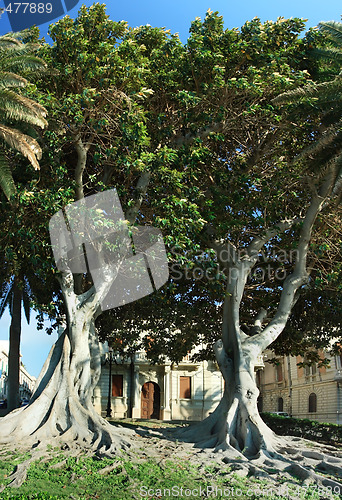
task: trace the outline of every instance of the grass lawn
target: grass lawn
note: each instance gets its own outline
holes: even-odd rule
[[[203,462],[194,462],[189,454],[188,460],[184,456],[177,460],[177,441],[170,450],[169,455],[149,456],[145,453],[149,446],[159,450],[161,445],[156,437],[153,443],[142,446],[142,442],[129,456],[123,452],[120,457],[100,458],[93,456],[68,457],[62,450],[48,448],[44,460],[33,462],[29,468],[26,481],[20,488],[5,488],[0,494],[0,499],[85,499],[117,500],[175,498],[213,498],[268,499],[279,500],[285,498],[293,500],[302,499],[310,500],[329,499],[336,500],[341,497],[330,493],[327,488],[318,490],[316,485],[304,486],[294,478],[285,477],[279,481],[279,474],[277,482],[267,479],[246,475],[245,469],[239,470],[239,464],[232,465],[210,461],[203,453]],[[11,452],[1,453],[0,472],[0,485],[6,486],[10,481],[9,477],[17,465],[31,456]],[[125,422],[128,427],[137,426],[138,422]],[[152,427],[161,427],[160,421],[157,425],[152,422],[146,425]],[[168,449],[169,444],[164,439],[163,444]]]
[[[269,482],[258,480],[252,477],[241,477],[236,474],[232,474],[228,465],[220,467],[216,464],[200,467],[187,461],[167,461],[161,464],[154,460],[128,460],[123,457],[118,459],[97,459],[93,457],[71,458],[65,460],[62,467],[54,468],[55,465],[66,459],[65,458],[61,453],[48,461],[31,464],[26,481],[19,489],[6,488],[0,495],[0,499],[92,499],[115,500],[171,498],[205,498],[207,492],[212,492],[213,498],[264,498],[281,499],[288,494],[293,498],[314,499],[329,498],[313,488],[305,488],[300,485],[286,483],[274,485]],[[26,457],[10,455],[6,459],[2,459],[0,467],[0,483],[6,484],[8,476],[16,465]],[[99,474],[100,470],[114,465],[114,469]],[[330,498],[340,498],[335,495]]]

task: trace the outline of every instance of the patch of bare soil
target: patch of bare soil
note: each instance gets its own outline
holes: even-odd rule
[[[179,426],[166,427],[164,423],[147,423],[135,421],[134,425],[129,423],[123,423],[124,426],[130,427],[136,431],[131,440],[132,442],[131,452],[143,459],[153,458],[161,465],[169,460],[187,460],[199,466],[200,470],[212,465],[219,471],[222,465],[229,465],[230,473],[245,477],[250,476],[269,481],[271,485],[286,484],[298,485],[298,480],[302,488],[314,485],[321,494],[317,498],[331,498],[331,492],[342,498],[342,448],[290,436],[276,438],[278,444],[277,453],[273,456],[262,455],[252,460],[248,460],[239,454],[235,457],[231,454],[221,450],[215,451],[209,448],[204,449],[196,447],[193,443],[182,441]],[[299,498],[291,495],[287,498]]]
[[[230,475],[254,481],[263,480],[274,491],[279,491],[279,486],[285,487],[283,496],[290,500],[296,500],[303,498],[332,499],[342,498],[342,448],[309,441],[301,438],[288,436],[284,437],[276,436],[276,453],[270,454],[262,453],[256,458],[249,460],[237,451],[234,455],[231,450],[215,450],[211,448],[202,448],[182,439],[182,429],[186,429],[187,425],[181,424],[177,425],[156,421],[122,421],[112,422],[115,435],[125,434],[127,439],[124,454],[137,463],[149,459],[155,460],[163,470],[167,468],[166,461],[187,461],[193,465],[197,466],[202,477],[211,480],[223,475],[226,482],[230,480]],[[30,458],[19,465],[16,471],[11,476],[12,481],[11,486],[19,486],[25,481],[28,466],[35,460],[48,461],[51,457],[44,446],[45,454],[42,449],[30,450]],[[92,455],[114,457],[113,453],[81,449],[63,448],[64,456],[77,456]],[[306,487],[316,488],[318,496],[305,497]],[[5,456],[6,449],[2,448],[0,455]]]

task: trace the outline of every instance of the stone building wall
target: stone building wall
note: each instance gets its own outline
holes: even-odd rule
[[[262,411],[273,412],[284,411],[295,417],[306,418],[323,422],[328,422],[342,424],[342,369],[340,357],[332,357],[326,354],[330,361],[330,366],[326,368],[310,367],[299,368],[296,364],[304,360],[300,356],[294,357],[278,357],[279,365],[274,366],[266,362],[265,367],[261,374],[259,384]],[[315,406],[312,402],[310,408],[310,395],[316,402]],[[270,353],[266,353],[265,357],[275,357]],[[283,402],[283,409],[280,408],[281,404],[280,397]]]
[[[130,412],[131,395],[133,390],[133,403],[132,414],[133,418],[142,418],[142,391],[144,384],[152,383],[159,394],[158,418],[165,420],[203,420],[217,407],[223,393],[224,383],[220,372],[215,362],[191,362],[188,355],[179,365],[168,362],[160,365],[150,365],[144,353],[140,352],[135,355],[133,372],[129,362],[116,357],[112,364],[112,375],[123,375],[122,395],[110,398],[113,418],[127,418]],[[275,366],[266,361],[274,356],[271,352],[265,352],[263,361],[259,361],[256,374],[257,384],[260,390],[259,411],[275,412],[282,411],[295,417],[342,424],[342,366],[340,357],[331,358],[330,368],[300,368],[296,365],[303,359],[299,357],[278,357],[279,364]],[[94,405],[98,412],[105,417],[108,401],[109,367],[107,362],[102,368],[101,378],[94,394]],[[190,379],[190,397],[181,397],[181,377]],[[316,408],[309,408],[310,395],[315,395]]]
[[[161,365],[150,365],[144,353],[136,353],[133,372],[129,362],[118,358],[112,363],[112,376],[119,375],[123,376],[122,396],[110,396],[112,418],[127,418],[130,412],[130,405],[132,389],[134,394],[133,399],[132,418],[142,418],[142,389],[145,383],[154,383],[160,395],[160,403],[158,413],[160,420],[201,420],[207,416],[215,409],[221,398],[223,391],[223,380],[216,364],[211,362],[202,362],[196,363],[186,360],[176,366],[168,362]],[[109,366],[108,363],[102,365],[102,372],[100,380],[94,392],[94,406],[99,413],[105,416],[108,402],[109,374]],[[187,377],[190,382],[190,397],[182,397],[180,383],[181,377]]]

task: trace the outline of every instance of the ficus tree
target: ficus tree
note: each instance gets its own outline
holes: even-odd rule
[[[221,16],[209,11],[204,21],[196,19],[191,27],[189,39],[185,45],[167,30],[145,26],[131,29],[124,23],[114,23],[108,19],[103,6],[96,4],[88,9],[83,6],[75,20],[65,17],[49,29],[54,45],[44,46],[40,55],[57,74],[45,80],[36,93],[49,113],[49,128],[43,135],[43,161],[56,160],[63,168],[75,201],[110,187],[116,187],[128,223],[133,233],[137,224],[150,224],[161,228],[172,259],[181,269],[195,262],[199,251],[210,256],[210,264],[220,269],[217,291],[224,289],[218,302],[223,303],[223,341],[216,345],[217,358],[226,382],[224,398],[205,426],[206,443],[252,457],[260,452],[273,453],[271,433],[259,417],[256,406],[257,394],[254,378],[255,356],[281,333],[299,289],[307,281],[306,259],[312,232],[318,213],[329,209],[336,172],[312,179],[317,191],[308,189],[304,181],[308,172],[305,164],[292,164],[290,160],[302,145],[309,141],[318,123],[302,121],[298,129],[285,121],[271,100],[280,93],[306,83],[314,74],[318,64],[309,60],[308,53],[319,37],[313,30],[300,39],[305,23],[298,19],[261,23],[258,18],[247,23],[239,30],[225,30]],[[100,268],[103,278],[101,285],[95,288],[86,272],[75,272],[65,263],[63,270],[56,273],[64,300],[66,329],[53,347],[40,375],[33,398],[27,407],[6,417],[1,423],[2,442],[20,441],[41,451],[46,444],[59,442],[69,449],[88,448],[99,453],[108,453],[125,446],[117,431],[95,412],[91,400],[100,372],[100,353],[95,321],[101,313],[101,304],[117,274],[117,267],[103,264]],[[262,248],[281,247],[286,251],[293,247],[294,237],[299,241],[294,272],[274,292],[280,296],[280,306],[269,313],[269,324],[263,328],[267,315],[256,303],[248,312],[253,316],[254,336],[244,333],[240,326],[240,308],[246,283]],[[24,479],[24,467],[16,476],[17,485]],[[285,267],[292,265],[288,258]]]
[[[222,300],[223,310],[222,339],[215,344],[215,354],[225,381],[225,391],[221,402],[214,412],[201,424],[201,429],[195,428],[185,432],[189,439],[223,450],[230,456],[263,457],[276,457],[277,442],[260,417],[257,408],[258,390],[256,386],[254,371],[258,356],[280,336],[299,297],[301,289],[311,283],[323,268],[330,274],[339,269],[341,259],[339,237],[341,211],[339,203],[341,171],[339,163],[340,154],[338,141],[339,131],[331,130],[330,142],[320,141],[322,115],[316,110],[305,116],[302,109],[292,126],[285,129],[272,125],[270,132],[273,136],[271,149],[263,148],[262,155],[254,156],[255,146],[250,149],[239,146],[234,152],[221,150],[216,155],[207,147],[205,165],[211,164],[211,177],[217,180],[211,188],[207,183],[205,196],[213,208],[209,212],[204,200],[202,217],[209,221],[204,230],[203,239],[215,252],[218,264],[224,270],[226,289]],[[271,264],[260,281],[253,272],[259,265],[261,251],[270,256]],[[305,94],[305,90],[291,90],[282,98],[272,99],[271,104],[290,101],[291,97]],[[316,251],[323,241],[331,251],[330,258],[325,258]],[[248,314],[250,328],[246,329],[243,324]],[[315,92],[315,85],[311,83],[307,93]],[[294,156],[301,150],[302,154],[293,161]],[[288,116],[296,115],[292,108]],[[251,151],[253,163],[248,162]],[[220,198],[215,194],[216,189],[220,194]]]
[[[82,200],[84,196],[98,192],[108,187],[116,186],[128,223],[134,224],[151,178],[150,170],[168,162],[169,150],[161,145],[151,145],[146,125],[146,111],[143,105],[151,92],[145,85],[145,72],[151,71],[143,46],[124,38],[129,32],[125,23],[113,23],[105,14],[104,7],[97,4],[89,9],[82,7],[78,18],[74,21],[67,17],[51,27],[50,33],[55,44],[42,47],[40,55],[56,73],[47,77],[34,91],[49,112],[49,127],[42,136],[43,153],[42,164],[59,165],[59,171],[69,178],[69,189],[73,194],[69,201]],[[69,267],[60,272],[55,268],[64,299],[66,329],[52,349],[39,377],[35,392],[26,410],[10,414],[2,421],[2,441],[18,440],[22,435],[22,443],[32,444],[60,441],[70,448],[87,447],[105,454],[125,445],[116,430],[97,414],[92,405],[92,395],[100,374],[100,349],[94,323],[101,310],[101,302],[108,292],[118,270],[102,263],[103,284],[95,289],[88,273],[72,273]],[[62,178],[53,185],[53,193],[61,191],[60,200],[68,198],[68,192]],[[159,43],[164,43],[169,34],[160,29]],[[46,193],[51,185],[46,178],[42,186]],[[24,476],[19,474],[18,481],[22,481]],[[60,203],[56,203],[56,210],[60,209]]]
[[[183,436],[204,446],[212,446],[234,457],[276,457],[277,440],[259,416],[257,405],[258,392],[254,371],[258,356],[282,334],[301,293],[308,305],[310,300],[308,290],[316,280],[321,269],[323,276],[336,272],[340,266],[339,223],[338,190],[340,171],[335,165],[320,169],[310,155],[321,132],[321,114],[295,113],[293,108],[282,116],[273,99],[286,87],[301,86],[321,74],[318,61],[311,57],[313,46],[325,38],[310,31],[304,39],[297,38],[303,25],[297,20],[261,24],[258,18],[247,24],[239,32],[223,32],[221,18],[209,12],[204,22],[197,20],[193,23],[185,52],[180,51],[182,67],[172,66],[180,79],[189,68],[184,90],[176,93],[166,85],[149,102],[158,101],[157,113],[158,135],[177,136],[181,144],[174,161],[175,170],[167,177],[164,169],[159,174],[169,183],[149,202],[154,205],[160,225],[165,228],[166,239],[170,244],[176,206],[181,215],[183,206],[192,207],[194,216],[202,225],[200,232],[193,232],[189,224],[175,246],[170,249],[170,263],[177,253],[177,263],[182,262],[180,276],[171,278],[184,280],[187,268],[192,276],[188,281],[188,290],[193,290],[193,299],[188,301],[188,315],[183,315],[187,294],[175,285],[173,303],[178,316],[158,311],[155,318],[145,318],[143,329],[155,331],[155,342],[146,342],[147,353],[162,356],[169,345],[168,357],[175,360],[185,353],[172,351],[173,338],[167,331],[180,329],[184,336],[189,336],[189,319],[201,314],[201,309],[196,310],[196,297],[207,298],[207,305],[221,304],[223,310],[221,339],[215,344],[215,353],[226,384],[223,398],[217,409],[198,427],[185,431]],[[203,338],[212,343],[217,337],[217,328],[207,329],[207,320],[203,319],[203,328],[193,337],[197,342]],[[123,330],[131,327],[138,303],[129,318],[123,312]],[[159,308],[167,294],[162,292],[159,298],[147,299],[152,310],[159,299]],[[323,254],[322,241],[331,246],[331,255]],[[140,29],[140,38],[146,45],[147,32]],[[196,266],[203,291],[196,283]],[[175,113],[178,106],[184,106],[183,113]],[[337,72],[335,67],[330,70],[330,79]],[[168,315],[170,323],[165,329],[165,319]],[[151,52],[151,58],[161,56]],[[169,59],[170,52],[161,55]],[[305,153],[293,160],[304,149]],[[190,235],[191,245],[185,239]],[[176,193],[171,197],[170,188]]]
[[[146,138],[140,106],[119,87],[119,82],[127,92],[131,81],[133,94],[135,82],[133,77],[124,82],[126,62],[117,52],[115,48],[117,42],[127,30],[125,23],[115,23],[110,21],[99,4],[89,9],[82,8],[78,19],[74,21],[67,17],[51,28],[51,35],[55,42],[52,46],[43,46],[40,55],[56,73],[45,78],[40,87],[45,91],[32,90],[48,110],[51,119],[42,139],[43,147],[42,164],[59,164],[59,169],[67,175],[72,196],[69,201],[82,199],[86,188],[86,194],[110,184],[111,168],[117,156],[118,163],[131,147],[132,153],[125,159],[133,161],[137,158],[137,147],[143,147]],[[95,412],[91,402],[92,391],[99,377],[100,367],[99,347],[94,330],[94,320],[99,313],[101,300],[111,284],[112,275],[104,276],[104,287],[97,291],[82,274],[72,275],[69,268],[59,274],[55,270],[64,298],[64,313],[67,319],[67,327],[53,348],[43,368],[34,394],[27,408],[30,415],[25,416],[22,412],[9,414],[2,423],[2,441],[17,440],[20,433],[26,442],[31,444],[63,436],[63,442],[72,448],[72,443],[103,450],[110,449],[120,442],[111,427]],[[68,191],[59,178],[52,190],[58,195],[59,189],[68,198]],[[142,202],[139,197],[130,196],[133,200],[131,220]],[[45,244],[48,245],[48,221],[45,217]],[[118,169],[118,182],[122,182],[124,166]],[[51,186],[48,178],[43,184],[44,194]],[[62,207],[58,202],[54,210]]]

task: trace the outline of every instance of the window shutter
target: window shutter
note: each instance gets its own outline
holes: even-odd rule
[[[279,382],[283,381],[283,375],[282,366],[283,365],[279,364],[276,366],[277,372],[277,381]]]
[[[122,397],[123,395],[123,375],[114,374],[116,375],[112,375],[112,397]]]
[[[191,399],[191,377],[185,376],[180,376],[180,398],[183,399]]]

